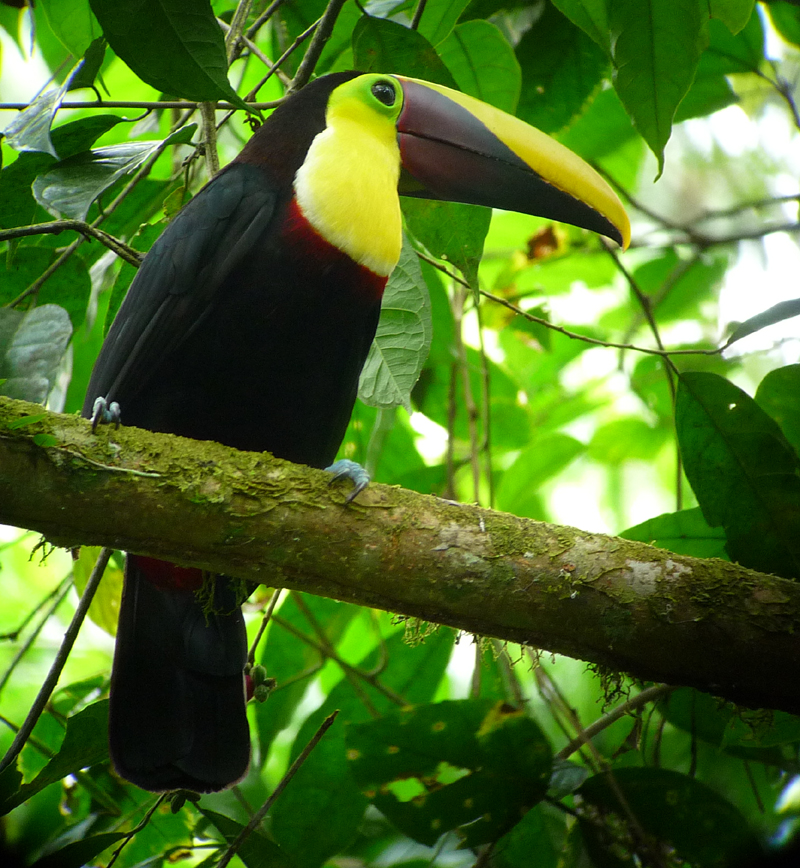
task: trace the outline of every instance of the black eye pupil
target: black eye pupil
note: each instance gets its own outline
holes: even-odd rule
[[[373,95],[382,103],[388,107],[392,107],[395,103],[396,95],[394,87],[389,82],[383,81],[379,81],[372,86],[371,90]]]

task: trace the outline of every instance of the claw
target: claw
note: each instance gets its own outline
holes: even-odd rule
[[[324,469],[334,474],[330,482],[332,483],[341,478],[349,478],[353,483],[353,488],[347,497],[345,503],[348,504],[362,491],[367,487],[370,481],[370,477],[366,470],[358,463],[347,459],[342,459]]]
[[[119,404],[115,402],[108,403],[105,397],[99,395],[94,402],[91,422],[93,434],[99,424],[114,424],[116,428],[119,428],[121,421],[121,412]]]

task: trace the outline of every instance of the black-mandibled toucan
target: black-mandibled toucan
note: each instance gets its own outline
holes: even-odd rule
[[[628,219],[616,195],[588,165],[550,138],[505,113],[447,88],[399,76],[345,72],[319,78],[276,109],[235,159],[178,213],[147,255],[108,334],[89,385],[83,414],[90,416],[98,396],[120,405],[124,423],[261,452],[322,469],[332,462],[343,437],[356,396],[359,375],[376,330],[384,287],[402,248],[398,193],[485,205],[561,220],[606,235],[625,246],[629,235]],[[204,793],[229,786],[246,774],[250,748],[243,673],[247,641],[235,582],[222,576],[205,585],[205,605],[194,595],[205,579],[201,571],[129,554],[111,683],[110,750],[119,774],[153,792],[183,787]]]

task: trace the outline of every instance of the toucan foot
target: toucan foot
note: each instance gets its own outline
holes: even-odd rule
[[[114,424],[116,428],[119,428],[121,421],[121,411],[118,402],[107,402],[106,397],[100,396],[94,402],[91,422],[93,434],[99,424]]]
[[[353,489],[347,497],[345,503],[349,503],[362,491],[367,487],[370,481],[370,477],[366,470],[358,463],[347,459],[342,459],[324,469],[334,474],[331,483],[341,478],[346,478],[351,480],[353,484]]]

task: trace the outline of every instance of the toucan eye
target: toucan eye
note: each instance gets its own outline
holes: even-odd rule
[[[379,81],[372,85],[371,92],[379,101],[388,107],[392,107],[395,103],[396,97],[396,92],[394,87],[389,81]]]

